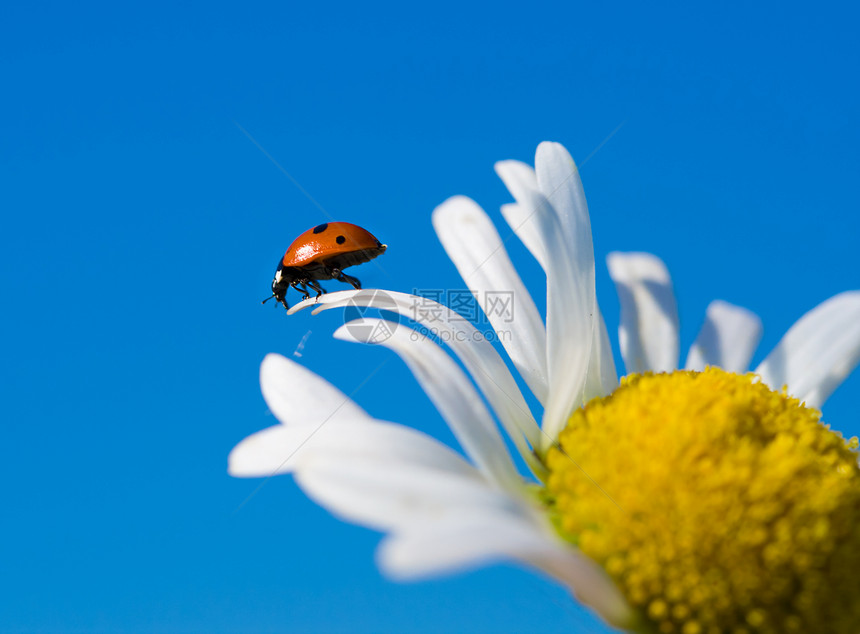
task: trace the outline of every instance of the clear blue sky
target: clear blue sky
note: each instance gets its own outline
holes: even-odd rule
[[[431,230],[430,211],[451,194],[469,194],[502,223],[497,207],[511,199],[492,171],[493,161],[510,157],[532,162],[538,141],[560,140],[581,163],[598,256],[598,295],[613,333],[619,308],[602,259],[610,250],[646,250],[663,257],[675,278],[685,355],[711,299],[722,298],[757,311],[766,326],[758,361],[800,314],[839,291],[859,288],[860,140],[856,11],[845,3],[666,5],[623,3],[500,4],[479,10],[464,2],[411,5],[289,3],[7,3],[0,18],[0,159],[3,453],[0,564],[0,631],[79,632],[482,631],[597,632],[603,629],[552,584],[512,567],[501,566],[434,582],[398,586],[381,578],[371,559],[379,535],[335,520],[306,499],[288,477],[275,478],[237,511],[259,482],[228,478],[225,457],[239,439],[273,422],[258,391],[258,365],[268,351],[290,355],[310,329],[301,361],[350,393],[384,360],[389,359],[355,396],[373,415],[409,423],[453,443],[426,398],[392,353],[331,340],[339,314],[286,316],[272,305],[262,306],[277,261],[296,234],[328,219],[237,126],[244,128],[332,217],[364,225],[390,246],[380,262],[353,270],[366,285],[402,290],[464,287]],[[856,372],[825,405],[825,419],[848,434],[860,433],[860,377]],[[511,254],[539,299],[542,280],[524,247],[511,240]]]

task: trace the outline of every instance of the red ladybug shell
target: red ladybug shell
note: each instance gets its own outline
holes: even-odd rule
[[[318,225],[301,234],[288,248],[282,260],[282,267],[305,267],[312,264],[320,264],[328,260],[340,261],[345,260],[367,261],[385,251],[386,247],[369,232],[361,227],[350,223],[342,222],[331,222]]]

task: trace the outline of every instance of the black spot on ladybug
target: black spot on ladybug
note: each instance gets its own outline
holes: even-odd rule
[[[337,244],[343,244],[346,240],[346,239],[343,235],[339,235],[336,239]]]
[[[313,232],[314,234],[318,234],[324,232],[328,227],[328,223],[324,223],[314,227]]]

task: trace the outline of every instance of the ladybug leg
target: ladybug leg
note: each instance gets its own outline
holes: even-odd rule
[[[307,285],[317,292],[317,298],[319,298],[322,294],[326,292],[315,280],[307,280]]]
[[[332,277],[337,280],[342,282],[351,284],[354,288],[359,290],[361,289],[361,285],[360,281],[356,278],[348,275],[344,273],[338,269],[332,269]]]
[[[310,296],[305,283],[300,281],[295,281],[291,283],[292,287],[303,294],[303,300],[307,300]]]

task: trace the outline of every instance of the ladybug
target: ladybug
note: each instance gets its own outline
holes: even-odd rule
[[[264,301],[274,298],[287,309],[286,293],[290,286],[303,293],[303,300],[310,297],[308,287],[317,292],[317,297],[326,292],[316,281],[332,279],[351,284],[355,289],[361,289],[361,284],[358,279],[343,273],[344,268],[366,262],[384,253],[387,247],[366,230],[354,224],[343,222],[331,222],[318,225],[301,234],[289,247],[278,265],[272,284],[273,295]]]

